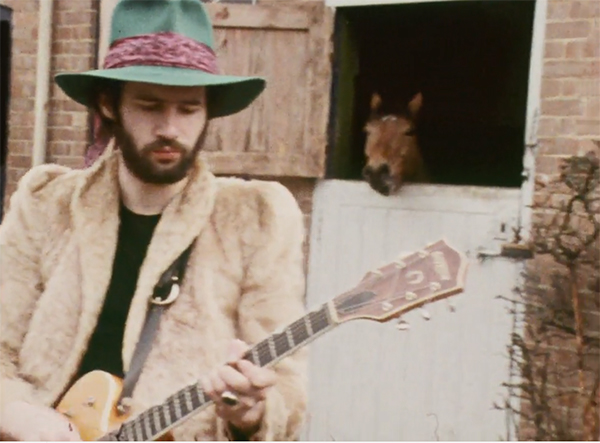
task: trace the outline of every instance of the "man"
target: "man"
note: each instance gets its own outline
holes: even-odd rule
[[[215,404],[174,428],[174,439],[197,440],[249,439],[258,440],[297,439],[305,408],[306,356],[302,351],[286,358],[269,370],[241,358],[247,348],[303,315],[304,280],[302,251],[303,229],[301,212],[291,194],[281,184],[214,177],[197,155],[202,148],[208,120],[244,110],[266,86],[262,79],[217,75],[211,25],[200,0],[120,0],[113,15],[111,45],[103,70],[57,76],[57,84],[74,100],[96,109],[114,138],[100,158],[87,170],[72,170],[52,164],[33,168],[20,182],[0,231],[1,349],[0,353],[2,418],[0,429],[4,435],[21,440],[75,440],[80,437],[67,418],[52,409],[77,378],[96,368],[121,377],[126,375],[146,318],[149,299],[162,273],[193,243],[179,297],[162,314],[156,336],[132,396],[136,407],[149,408],[198,379]]]

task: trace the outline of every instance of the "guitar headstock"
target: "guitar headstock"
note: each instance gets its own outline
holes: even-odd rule
[[[464,282],[467,269],[467,259],[463,254],[448,245],[444,240],[440,240],[419,251],[404,256],[373,271],[368,272],[356,287],[334,298],[331,303],[337,323],[361,318],[384,322],[430,302],[451,296],[464,290]]]

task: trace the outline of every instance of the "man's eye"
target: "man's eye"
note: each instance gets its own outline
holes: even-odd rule
[[[142,103],[139,105],[142,110],[149,111],[155,111],[159,109],[159,105],[154,103]]]
[[[195,107],[186,107],[182,108],[182,112],[185,114],[192,114],[198,112],[201,108],[197,106],[193,106]]]

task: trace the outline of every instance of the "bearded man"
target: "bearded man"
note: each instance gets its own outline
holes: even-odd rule
[[[98,160],[88,169],[74,170],[56,165],[36,166],[21,179],[0,230],[1,382],[1,434],[19,440],[77,440],[81,436],[68,418],[54,409],[66,391],[82,376],[96,370],[127,379],[150,314],[149,302],[166,271],[175,263],[183,263],[180,295],[163,312],[130,399],[137,408],[149,408],[186,386],[197,382],[215,404],[172,428],[172,437],[183,440],[296,440],[306,408],[306,355],[299,351],[269,369],[244,358],[249,344],[257,343],[304,314],[303,228],[301,211],[290,192],[279,183],[214,177],[198,155],[203,147],[209,120],[239,112],[255,100],[266,86],[262,78],[218,75],[210,20],[200,0],[120,0],[112,18],[111,46],[103,69],[80,73],[59,74],[55,81],[74,100],[96,110],[111,141]],[[180,285],[175,274],[170,288]]]

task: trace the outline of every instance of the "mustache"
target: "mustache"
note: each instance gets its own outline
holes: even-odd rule
[[[167,147],[171,148],[173,150],[179,151],[183,153],[189,152],[193,149],[186,145],[175,140],[158,139],[153,142],[145,145],[141,151],[142,154],[145,154],[149,152]]]

